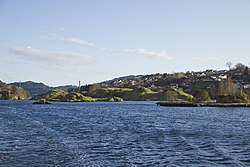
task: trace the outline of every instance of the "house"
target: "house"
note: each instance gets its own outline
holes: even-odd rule
[[[150,87],[151,90],[156,90],[157,88],[153,83]]]
[[[176,83],[173,83],[169,86],[172,88],[178,88],[180,86]]]
[[[226,80],[227,79],[227,75],[221,74],[218,78],[222,80]]]
[[[206,72],[205,74],[204,72],[198,75],[200,77],[205,77],[206,76]]]
[[[134,86],[135,85],[135,81],[133,80],[129,82],[132,84],[130,85]]]
[[[243,88],[246,89],[250,89],[250,83],[245,83],[244,85],[243,83]]]

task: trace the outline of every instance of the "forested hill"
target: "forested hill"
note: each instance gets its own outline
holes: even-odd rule
[[[24,99],[28,99],[29,97],[29,93],[23,89],[16,86],[10,85],[7,84],[2,82],[1,80],[0,83],[0,100],[13,100]]]

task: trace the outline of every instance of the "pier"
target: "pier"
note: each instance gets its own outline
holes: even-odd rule
[[[250,103],[200,103],[184,102],[157,102],[156,105],[159,106],[176,107],[250,107]]]

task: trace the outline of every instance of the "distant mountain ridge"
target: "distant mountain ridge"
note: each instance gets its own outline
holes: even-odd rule
[[[29,92],[32,97],[36,95],[38,95],[43,94],[55,89],[67,90],[73,88],[77,87],[78,86],[70,85],[60,86],[56,87],[52,87],[48,86],[43,83],[39,82],[28,81],[24,82],[16,82],[8,84],[11,85],[15,86],[20,87]]]

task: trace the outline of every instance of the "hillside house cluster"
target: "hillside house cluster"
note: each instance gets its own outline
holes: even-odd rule
[[[143,75],[131,77],[126,78],[126,77],[119,78],[113,81],[105,82],[104,82],[100,84],[104,84],[108,87],[126,87],[131,88],[142,87],[146,87],[150,89],[155,91],[169,88],[177,88],[182,89],[188,92],[190,92],[190,88],[196,86],[194,85],[199,85],[199,83],[203,83],[203,87],[205,85],[204,89],[210,90],[215,89],[215,87],[216,83],[227,80],[229,78],[227,77],[233,78],[237,84],[237,88],[238,87],[242,89],[250,89],[250,83],[243,80],[244,71],[237,71],[219,70],[207,69],[209,70],[195,72],[195,71],[180,72],[174,73],[167,73],[159,74],[161,73],[141,76]]]

